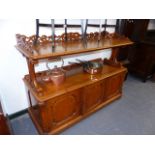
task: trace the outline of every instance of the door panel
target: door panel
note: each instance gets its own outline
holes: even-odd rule
[[[112,77],[106,79],[106,92],[105,90],[106,97],[107,99],[113,96],[119,94],[117,93],[121,93],[122,84],[123,78],[124,77],[120,74],[121,75],[116,75]]]
[[[94,107],[102,102],[104,97],[104,81],[100,82],[98,82],[94,84],[88,86],[83,89],[83,111],[85,112],[90,110]]]
[[[50,122],[51,122],[53,127],[59,125],[60,125],[67,122],[76,117],[80,115],[80,91],[78,90],[55,98],[48,101],[47,106],[48,104],[47,110],[48,108],[48,116],[50,120],[51,118]]]
[[[69,94],[69,95],[61,97],[56,101],[52,107],[53,109],[53,122],[58,123],[64,120],[65,120],[73,115],[74,115],[78,112],[77,101],[76,96],[73,94]]]

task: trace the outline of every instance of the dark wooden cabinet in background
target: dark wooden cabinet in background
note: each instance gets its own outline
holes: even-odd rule
[[[144,40],[146,34],[147,28],[149,21],[148,19],[123,19],[121,22],[120,29],[121,29],[120,33],[125,36],[129,38],[133,41],[134,41],[134,43],[141,41],[139,40]],[[134,53],[134,45],[133,45],[129,47],[124,47],[120,48],[118,58],[119,61],[122,61],[127,59],[131,59]]]
[[[129,72],[133,74],[131,75],[136,75],[140,77],[141,77],[144,82],[150,77],[152,76],[155,71],[155,46],[154,42],[155,40],[151,40],[152,38],[155,38],[155,36],[153,37],[153,36],[155,33],[153,34],[154,31],[148,31],[148,29],[149,19],[131,19],[127,20],[122,20],[122,34],[128,37],[133,41],[134,41],[134,45],[127,47],[120,48],[118,59],[120,61],[128,59],[128,64],[125,66],[127,67]]]
[[[132,54],[132,58],[130,55],[130,64],[128,66],[129,72],[134,74],[137,75],[142,78],[144,82],[155,73],[155,43],[152,43],[144,41],[142,42],[140,42],[136,44],[135,45],[133,48]]]
[[[144,39],[146,35],[147,27],[148,27],[149,19],[124,19],[123,21],[122,19],[121,29],[121,33],[127,37],[129,37],[132,41],[136,42],[137,41],[144,40]]]

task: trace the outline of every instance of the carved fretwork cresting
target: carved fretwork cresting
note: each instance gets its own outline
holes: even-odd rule
[[[35,47],[34,42],[36,38],[36,37],[37,36],[33,35],[29,37],[28,37],[24,35],[17,34],[16,37],[17,41],[17,45],[22,48],[23,48],[32,53],[33,53],[33,47],[34,45]],[[102,32],[101,33],[101,34],[97,32],[86,34],[86,38],[84,39],[88,40],[92,40],[103,39],[105,38],[106,39],[110,39],[123,37],[125,36],[120,36],[119,34],[113,33],[109,33],[104,31]],[[72,33],[67,33],[67,41],[69,42],[74,41],[78,41],[82,40],[82,36],[77,32],[74,33],[70,32]],[[52,36],[51,36],[41,35],[43,36],[39,36],[38,39],[37,44],[40,45],[46,44],[48,43],[52,43]],[[64,34],[56,36],[55,34],[54,40],[55,44],[57,42],[64,42],[66,41],[65,37],[66,39],[66,35],[64,32]]]
[[[89,40],[93,40],[100,39],[98,40],[103,39],[112,39],[125,38],[125,36],[120,35],[116,33],[110,33],[106,31],[104,31],[100,33],[98,32],[97,32],[86,34],[86,39]]]
[[[35,38],[36,40],[36,35],[31,35],[33,36],[28,37],[24,35],[16,34],[17,44],[18,46],[23,47],[24,47],[29,51],[31,50],[34,44]],[[47,43],[51,43],[52,41],[52,36],[51,36],[41,35],[43,36],[39,36],[38,39],[37,44],[41,45]],[[77,33],[74,33],[70,32],[72,33],[67,33],[67,41],[78,41],[82,39],[81,35],[80,34],[76,32]],[[66,35],[64,32],[62,35],[54,36],[54,41],[57,42],[65,42]]]
[[[65,38],[67,37],[67,41],[78,41],[82,39],[81,35],[77,32],[73,33],[72,32],[70,33],[65,34],[65,33],[61,35],[56,37],[56,40],[63,41],[65,41]],[[66,35],[67,35],[67,36],[66,36]]]
[[[34,41],[36,36],[35,35],[28,37],[24,35],[16,34],[17,45],[22,48],[25,49],[30,52],[33,53],[33,48],[32,50],[33,44]]]

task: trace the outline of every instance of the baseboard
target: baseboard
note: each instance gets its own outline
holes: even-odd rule
[[[28,113],[28,109],[23,109],[25,110],[22,110],[10,115],[8,115],[8,118],[11,119],[9,120],[14,119],[24,114]]]

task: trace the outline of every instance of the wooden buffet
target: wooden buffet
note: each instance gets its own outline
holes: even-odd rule
[[[29,74],[24,77],[24,81],[27,88],[27,92],[30,104],[29,113],[40,134],[56,134],[67,128],[77,122],[111,102],[121,97],[122,93],[122,86],[126,72],[127,72],[126,68],[122,67],[121,63],[117,61],[116,57],[117,58],[119,47],[130,45],[133,43],[129,39],[119,35],[115,34],[109,34],[107,33],[101,36],[99,41],[98,38],[98,34],[94,33],[88,34],[86,39],[82,40],[80,35],[77,33],[72,33],[68,34],[69,41],[64,41],[64,35],[56,36],[55,42],[51,42],[51,37],[44,36],[40,37],[37,45],[34,45],[35,36],[27,37],[23,35],[16,35],[17,39],[17,43],[16,48],[26,57],[28,65],[29,70]],[[55,85],[51,82],[44,82],[41,77],[49,71],[35,72],[35,64],[39,63],[41,59],[46,60],[51,60],[60,57],[68,55],[79,54],[94,51],[108,49],[112,49],[112,53],[110,59],[103,60],[104,65],[101,73],[93,75],[84,72],[80,65],[71,65],[62,67],[66,70],[66,78],[65,82],[58,86]]]

